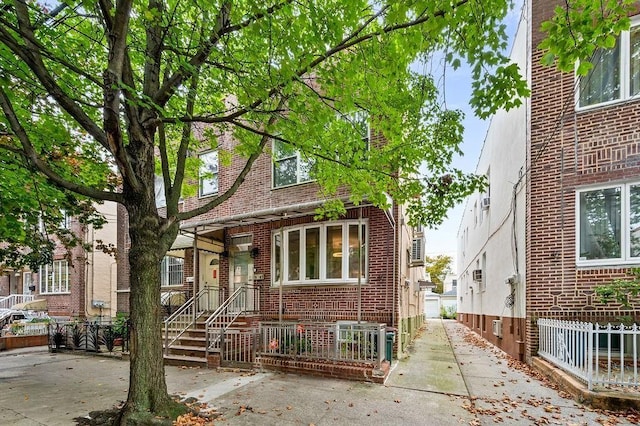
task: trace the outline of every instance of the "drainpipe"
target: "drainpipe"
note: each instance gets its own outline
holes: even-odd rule
[[[283,291],[284,259],[284,243],[283,236],[282,219],[280,219],[280,226],[279,230],[280,234],[280,272],[279,295],[279,311],[278,315],[279,319],[279,323],[283,321]]]
[[[198,302],[195,297],[198,291],[200,285],[199,280],[199,255],[197,245],[197,225],[194,229],[193,248],[192,247],[193,255],[193,278],[194,276],[192,292],[194,299],[195,305],[195,309],[193,309],[193,321],[195,324],[197,313],[199,309]]]
[[[357,285],[358,297],[358,307],[357,318],[358,324],[361,323],[362,299],[362,289],[361,285],[362,269],[362,213],[362,207],[359,208],[358,227],[358,281]]]

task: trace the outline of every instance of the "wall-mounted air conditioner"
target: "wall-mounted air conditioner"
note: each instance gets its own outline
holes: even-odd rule
[[[412,243],[410,254],[410,267],[422,266],[426,265],[425,264],[425,238],[413,238]]]
[[[484,197],[486,198],[482,198],[481,203],[481,208],[484,210],[488,210],[490,206],[490,198],[488,197]]]
[[[472,277],[473,281],[478,281],[476,282],[482,281],[482,271],[481,269],[477,269],[472,271]]]
[[[500,338],[502,338],[502,320],[493,320],[492,323],[492,330],[494,335]]]

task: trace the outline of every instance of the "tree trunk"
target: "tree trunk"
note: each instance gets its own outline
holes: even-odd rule
[[[131,243],[129,254],[130,278],[130,349],[131,353],[130,364],[130,382],[127,400],[121,414],[120,424],[131,424],[144,423],[143,419],[151,415],[168,415],[173,405],[168,393],[164,374],[162,336],[163,318],[160,301],[160,266],[162,258],[176,237],[178,226],[175,225],[161,234],[161,223],[163,219],[158,216],[153,195],[148,192],[141,201],[139,193],[136,201],[127,201],[125,205],[129,214],[129,232]]]

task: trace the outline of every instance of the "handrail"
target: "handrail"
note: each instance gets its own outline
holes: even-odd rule
[[[34,296],[30,294],[11,294],[7,296],[0,297],[0,308],[9,309],[16,305],[20,303],[29,302],[34,300]]]
[[[210,349],[214,349],[216,344],[220,342],[221,336],[233,323],[240,315],[247,312],[247,295],[249,291],[253,291],[253,306],[251,310],[255,310],[257,287],[254,286],[242,285],[234,291],[234,293],[221,304],[207,319],[205,323],[205,348],[206,356],[209,355]],[[231,306],[238,307],[237,301],[241,299],[240,308],[230,313],[229,309]],[[211,338],[214,331],[220,333],[215,338]]]
[[[197,317],[197,313],[195,309],[197,303],[199,303],[201,298],[206,294],[208,295],[209,289],[208,287],[204,287],[195,295],[189,299],[177,310],[167,318],[164,321],[165,346],[164,348],[165,354],[168,354],[170,346],[192,326],[195,322]],[[170,326],[175,323],[179,324],[185,315],[189,315],[190,319],[187,325],[187,320],[180,326],[181,328],[176,332],[171,341],[169,335]]]

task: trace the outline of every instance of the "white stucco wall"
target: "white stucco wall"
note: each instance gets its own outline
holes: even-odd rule
[[[488,175],[489,186],[483,194],[476,193],[468,198],[458,233],[458,312],[503,316],[524,317],[525,257],[525,213],[526,143],[528,136],[527,120],[529,108],[528,98],[521,106],[508,112],[500,111],[494,115],[491,121],[475,173]],[[528,32],[526,21],[521,20],[514,42],[511,57],[519,66],[522,74],[528,76],[527,56]],[[520,283],[512,287],[505,284],[505,279],[519,272]],[[474,282],[472,275],[475,269],[482,269],[483,282]],[[507,306],[506,300],[514,288],[515,302],[512,307]],[[482,198],[489,198],[490,206],[486,211],[481,208]]]
[[[106,202],[101,205],[96,205],[97,210],[104,215],[107,222],[101,229],[87,228],[86,241],[94,247],[94,251],[87,253],[86,301],[87,316],[94,317],[101,315],[105,318],[114,317],[116,313],[116,279],[117,267],[114,255],[109,255],[100,250],[95,249],[96,245],[99,240],[105,245],[110,244],[116,245],[117,235],[117,204],[112,202]],[[93,307],[93,301],[101,301],[105,303],[103,310]]]

